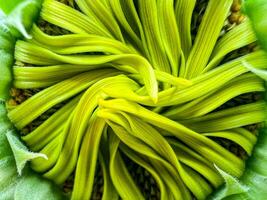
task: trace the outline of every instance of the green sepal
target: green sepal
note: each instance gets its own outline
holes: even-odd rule
[[[267,170],[266,172],[267,166],[267,131],[265,127],[264,129],[262,129],[258,138],[258,142],[255,147],[254,149],[253,156],[249,158],[248,163],[247,161],[247,166],[249,170],[245,172],[253,171],[256,172],[261,175],[267,177]],[[248,181],[248,176],[252,176],[245,173],[243,177],[244,181]]]
[[[0,76],[0,100],[7,100],[9,96],[9,90],[11,86],[12,82],[12,74],[11,67],[14,61],[14,55],[13,55],[15,43],[16,38],[19,38],[23,36],[27,38],[31,38],[27,31],[30,29],[33,23],[38,17],[42,1],[40,0],[16,0],[8,1],[0,0],[0,64],[1,62],[0,71],[1,75]]]
[[[16,166],[16,161],[14,157],[13,152],[18,150],[21,154],[27,153],[26,147],[20,142],[16,135],[14,128],[12,124],[7,117],[4,102],[0,102],[0,200],[20,200],[24,199],[31,200],[55,200],[66,199],[55,185],[47,180],[41,177],[37,174],[30,170],[28,166],[26,165],[22,176],[18,176],[18,170]],[[10,141],[12,142],[13,150],[10,146]]]
[[[0,136],[1,138],[3,134],[3,132],[4,132],[11,128],[12,126],[12,125],[7,116],[6,107],[5,109],[5,104],[4,102],[0,100]],[[1,150],[2,142],[4,143],[4,139],[3,141],[0,137],[0,145],[1,145],[0,148]],[[0,159],[1,157],[1,152],[0,154]]]
[[[245,61],[242,62],[242,63],[244,67],[245,67],[250,71],[258,76],[264,80],[267,81],[267,70],[261,69],[256,68],[252,66],[252,65]]]
[[[47,160],[48,159],[47,156],[41,153],[36,153],[29,151],[26,147],[18,138],[13,131],[9,131],[6,135],[11,148],[13,152],[16,163],[18,174],[21,175],[22,173],[23,168],[24,168],[26,163],[31,160],[37,158],[42,158]]]
[[[267,166],[267,132],[266,128],[263,128],[260,132],[258,139],[258,143],[256,145],[254,149],[253,156],[248,159],[247,164],[247,168],[244,174],[241,178],[241,181],[249,187],[249,191],[246,195],[248,200],[249,199],[254,200],[263,199],[267,196],[267,192],[266,188],[267,184],[267,174],[266,170]],[[239,197],[235,198],[238,199]]]
[[[8,30],[4,25],[0,25],[0,64],[1,62],[0,69],[0,96],[0,100],[6,100],[9,96],[9,90],[12,83],[12,74],[11,67],[14,61],[13,51],[14,51],[15,40],[11,33]]]
[[[267,36],[266,38],[267,32],[267,1],[265,0],[245,0],[243,4],[243,12],[248,16],[252,23],[253,28],[255,32],[261,46],[266,52],[267,50]]]
[[[0,129],[0,158],[5,158],[3,157],[9,156],[13,154],[9,144],[7,140],[6,136]],[[2,126],[2,123],[0,123],[0,126]],[[5,129],[7,128],[6,126]]]
[[[12,74],[11,67],[14,61],[14,49],[16,38],[19,38],[23,36],[30,39],[30,35],[27,32],[31,27],[34,21],[37,19],[41,5],[42,1],[40,0],[29,0],[23,1],[19,0],[11,1],[5,1],[1,0],[0,3],[0,64],[1,62],[0,71],[1,75],[0,76],[0,100],[7,100],[9,96],[9,90],[11,86],[12,82]]]
[[[5,157],[0,159],[0,169],[1,167],[0,174],[0,193],[1,194],[3,190],[4,192],[11,184],[12,186],[14,182],[17,178],[17,171],[15,167],[10,167],[15,165],[14,159],[12,155],[8,155],[10,156],[5,156]],[[1,195],[0,195],[0,199],[1,199]]]
[[[227,200],[259,200],[263,199],[267,196],[267,192],[266,188],[267,184],[267,170],[266,172],[267,164],[267,129],[263,127],[260,131],[258,138],[258,141],[254,148],[253,154],[252,155],[247,161],[246,165],[246,169],[243,175],[240,179],[240,182],[248,188],[249,188],[249,190],[243,193],[230,196],[224,199]]]
[[[248,187],[247,187],[240,182],[239,181],[239,180],[222,170],[218,167],[215,164],[215,167],[224,179],[225,181],[225,185],[219,189],[214,193],[207,199],[214,200],[218,200],[227,199],[227,197],[238,194],[242,194],[248,191]]]
[[[19,38],[19,37],[23,36],[27,38],[30,38],[30,36],[27,32],[31,27],[34,21],[37,19],[41,5],[42,1],[40,0],[21,0],[9,1],[1,4],[2,0],[0,2],[0,13],[1,15],[0,24],[9,30],[15,38]]]
[[[27,31],[30,30],[31,27],[33,23],[37,18],[38,17],[40,8],[41,2],[40,0],[26,0],[21,3],[7,16],[6,20],[6,24],[9,28],[13,36],[17,38],[22,36],[26,38],[31,38]]]
[[[0,71],[1,72],[0,79],[0,100],[7,100],[9,97],[10,96],[9,91],[10,88],[12,83],[12,74],[11,67],[13,63],[13,55],[4,51],[0,49],[0,64],[1,62]]]
[[[0,167],[0,189],[1,191],[4,186],[5,180],[3,180],[4,175],[3,177],[2,172],[5,176],[7,174],[7,170],[5,170],[6,165],[13,164],[11,163],[12,161],[15,165],[14,160],[8,158],[13,158],[13,154],[8,142],[5,134],[11,127],[10,123],[7,118],[5,108],[3,102],[0,102]]]
[[[15,38],[13,37],[11,33],[8,29],[4,24],[0,24],[0,49],[8,53],[12,53],[14,49],[15,42]]]
[[[5,14],[9,14],[18,4],[24,1],[25,0],[12,0],[8,1],[4,0],[0,0],[0,7]]]
[[[38,175],[29,171],[29,172],[22,177],[18,182],[15,189],[14,194],[14,200],[26,200],[24,199],[31,200],[58,200],[65,199],[61,193],[58,188],[56,188],[54,184],[43,178],[38,176]]]
[[[0,200],[13,200],[14,198],[15,186],[16,182],[13,182],[15,183],[9,184],[3,191],[1,188]]]

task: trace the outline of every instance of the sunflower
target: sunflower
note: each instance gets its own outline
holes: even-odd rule
[[[237,181],[244,174],[247,159],[251,156],[265,118],[264,83],[264,76],[267,60],[266,54],[259,45],[254,30],[258,28],[241,10],[242,2],[238,0],[106,0],[99,1],[87,0],[45,0],[40,5],[30,0],[23,2],[25,6],[19,11],[32,12],[36,16],[36,6],[41,5],[39,18],[32,26],[27,24],[29,32],[11,19],[16,18],[11,13],[6,27],[14,35],[20,31],[24,37],[20,37],[15,44],[12,70],[12,88],[5,86],[9,93],[6,103],[7,117],[20,133],[19,138],[11,131],[5,133],[15,160],[11,160],[20,175],[32,170],[43,177],[33,176],[37,183],[49,179],[45,183],[55,195],[51,195],[48,199],[69,198],[75,200],[98,199],[108,200],[123,199],[130,200],[155,199],[168,200],[215,199],[221,199],[225,196],[248,192],[248,187]],[[22,184],[14,191],[27,191],[27,184]],[[235,189],[224,188],[216,190],[225,183]],[[29,168],[24,165],[30,160]],[[51,190],[51,181],[55,184]]]

